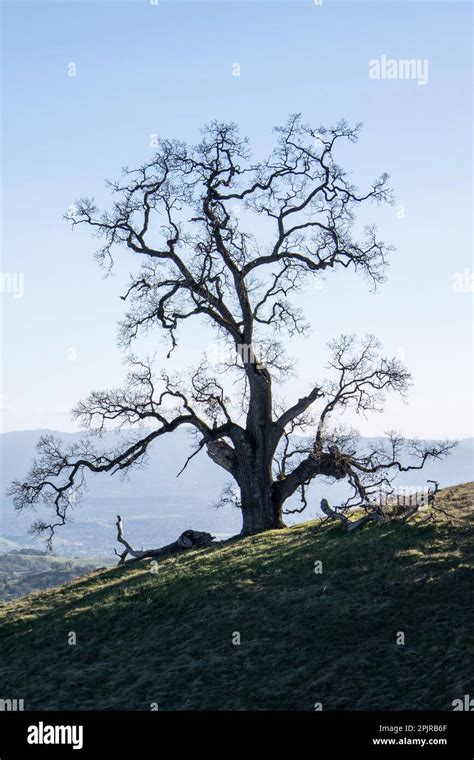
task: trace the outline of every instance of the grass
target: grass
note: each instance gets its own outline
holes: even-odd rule
[[[0,698],[25,699],[25,709],[121,709],[148,710],[153,702],[162,710],[313,710],[317,701],[327,710],[452,709],[452,700],[474,692],[473,642],[472,544],[474,483],[441,491],[441,500],[452,515],[450,522],[438,514],[432,521],[367,527],[358,534],[347,535],[336,525],[314,521],[218,547],[187,553],[162,561],[154,574],[146,562],[93,573],[73,582],[0,607]],[[77,645],[68,645],[68,632],[76,632]],[[323,561],[323,574],[315,574],[315,561]],[[405,645],[396,645],[398,632],[404,632]],[[239,632],[241,644],[233,646],[232,636]]]

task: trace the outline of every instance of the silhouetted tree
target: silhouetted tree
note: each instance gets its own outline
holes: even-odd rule
[[[122,298],[130,305],[120,329],[120,339],[127,351],[139,333],[158,327],[169,337],[168,360],[177,344],[181,324],[203,320],[214,328],[227,353],[214,363],[205,354],[200,365],[183,378],[164,371],[156,378],[150,362],[130,355],[130,373],[124,388],[94,392],[73,411],[75,416],[92,434],[114,425],[138,430],[120,450],[98,451],[90,434],[67,450],[51,436],[44,437],[26,482],[15,482],[11,488],[18,509],[44,502],[53,507],[55,516],[51,523],[38,522],[35,529],[52,537],[55,527],[65,522],[73,493],[77,495],[87,471],[116,473],[139,463],[154,440],[185,426],[196,432],[195,454],[203,450],[233,477],[243,520],[243,535],[281,527],[285,502],[298,491],[306,507],[306,487],[318,476],[347,480],[353,487],[353,503],[369,504],[374,493],[398,472],[421,467],[429,459],[445,456],[452,445],[444,442],[428,446],[392,434],[383,442],[362,449],[354,432],[331,426],[334,415],[351,408],[364,413],[381,409],[386,392],[405,393],[411,377],[399,360],[382,356],[376,338],[345,335],[330,344],[332,377],[311,384],[306,395],[285,407],[274,400],[274,385],[292,367],[280,339],[307,331],[296,297],[306,280],[334,270],[350,269],[364,274],[372,287],[383,281],[389,247],[378,238],[375,227],[366,227],[360,240],[353,233],[356,207],[371,202],[393,202],[386,173],[361,193],[333,157],[339,141],[356,142],[359,129],[342,121],[332,128],[311,129],[297,114],[276,131],[276,146],[266,160],[255,162],[236,125],[213,122],[203,130],[202,140],[195,148],[174,140],[161,140],[155,157],[136,170],[124,170],[122,181],[110,185],[114,199],[111,211],[100,213],[93,199],[81,198],[69,217],[74,225],[87,224],[104,242],[97,256],[106,267],[112,267],[114,249],[123,245],[141,265]],[[261,241],[250,230],[258,219]],[[401,454],[408,454],[408,464],[402,464]]]

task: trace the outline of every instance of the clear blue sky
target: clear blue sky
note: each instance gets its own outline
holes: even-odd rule
[[[409,407],[390,401],[385,416],[372,418],[360,428],[364,433],[378,434],[391,427],[422,437],[472,436],[472,290],[453,291],[453,274],[472,269],[471,208],[471,4],[452,2],[298,2],[194,2],[137,0],[133,2],[3,2],[3,272],[24,273],[24,296],[0,293],[3,319],[2,393],[3,430],[44,427],[73,430],[68,409],[92,389],[121,384],[124,371],[114,339],[123,304],[119,299],[128,269],[126,258],[120,262],[116,276],[105,281],[92,258],[96,242],[83,230],[72,231],[60,217],[79,195],[95,195],[100,202],[107,199],[103,179],[117,177],[121,166],[138,164],[151,155],[150,134],[197,141],[200,126],[211,118],[236,121],[252,140],[256,154],[269,151],[272,125],[283,123],[289,113],[299,111],[316,126],[342,118],[365,124],[360,142],[342,155],[360,185],[387,170],[405,218],[397,218],[396,207],[372,211],[385,239],[397,245],[388,281],[377,296],[369,295],[365,282],[347,273],[328,278],[321,290],[309,290],[304,297],[306,312],[314,327],[309,341],[291,343],[300,369],[287,394],[289,398],[302,393],[325,362],[325,341],[345,331],[376,332],[387,350],[403,356],[415,376]],[[412,80],[370,80],[369,60],[382,57],[428,59],[430,77],[424,86]],[[198,359],[196,334],[188,334],[178,359],[183,365]],[[241,77],[232,76],[233,63],[241,64]],[[70,62],[77,66],[77,77],[67,76]]]

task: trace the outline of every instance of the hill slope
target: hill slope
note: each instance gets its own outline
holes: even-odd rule
[[[24,698],[26,709],[148,709],[156,702],[161,710],[243,709],[312,710],[318,701],[325,709],[452,709],[452,700],[474,693],[472,568],[474,559],[472,545],[474,483],[442,491],[442,500],[453,516],[450,522],[440,516],[429,522],[368,527],[358,534],[347,535],[337,526],[316,521],[164,560],[153,574],[146,563],[92,573],[71,583],[0,607],[0,633],[2,698]],[[76,632],[77,645],[67,645],[68,633]],[[323,574],[315,574],[315,561],[323,561]],[[397,633],[405,634],[405,645],[396,645]],[[242,638],[239,646],[231,642],[237,631]]]

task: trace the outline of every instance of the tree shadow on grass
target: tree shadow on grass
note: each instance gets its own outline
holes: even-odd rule
[[[163,709],[313,709],[314,702],[322,701],[327,709],[448,709],[460,689],[468,689],[468,675],[473,672],[467,612],[472,606],[470,561],[472,551],[464,525],[417,524],[370,526],[359,534],[347,535],[337,526],[309,524],[171,558],[160,564],[155,576],[143,565],[118,568],[94,574],[67,587],[20,602],[0,634],[4,658],[9,662],[0,671],[4,691],[25,699],[27,709],[148,709],[151,701],[163,702]],[[75,631],[78,644],[69,647],[66,634]],[[231,643],[235,631],[243,638],[239,647]],[[404,632],[405,645],[395,643],[399,632]],[[315,573],[315,561],[322,561],[323,573]]]

